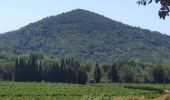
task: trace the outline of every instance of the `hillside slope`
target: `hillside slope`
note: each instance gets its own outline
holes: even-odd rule
[[[81,59],[87,59],[95,61],[108,62],[116,61],[122,59],[134,59],[138,61],[153,62],[160,62],[164,60],[170,60],[170,37],[162,34],[158,32],[152,32],[148,30],[130,26],[110,19],[98,14],[88,11],[80,9],[78,9],[68,12],[55,16],[48,17],[34,23],[32,23],[18,30],[10,32],[5,33],[2,35],[0,35],[0,48],[6,48],[23,51],[41,51],[47,54],[54,55],[59,57],[68,56],[72,56],[77,57]]]

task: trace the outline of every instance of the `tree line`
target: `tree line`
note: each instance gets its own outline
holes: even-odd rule
[[[74,59],[75,58],[62,59],[60,65],[58,62],[54,62],[49,64],[48,68],[43,68],[41,61],[37,61],[39,60],[34,56],[32,56],[28,61],[24,61],[23,59],[16,60],[14,70],[14,76],[13,80],[16,81],[23,82],[30,81],[28,82],[34,81],[38,82],[42,81],[53,82],[63,82],[74,83],[85,84],[87,80],[88,77],[86,72],[82,69],[81,69],[79,61]]]
[[[3,80],[22,82],[39,82],[43,81],[50,82],[63,82],[81,84],[90,83],[111,82],[115,82],[136,83],[163,83],[165,78],[165,83],[170,83],[170,68],[161,65],[155,64],[147,64],[137,63],[134,61],[126,60],[122,61],[112,64],[107,64],[93,63],[91,64],[87,63],[83,63],[76,59],[72,58],[63,58],[60,60],[50,60],[46,61],[42,60],[43,56],[38,57],[37,55],[31,55],[28,59],[22,58],[16,59],[15,64],[11,67],[7,68],[9,67],[0,68],[0,79]]]

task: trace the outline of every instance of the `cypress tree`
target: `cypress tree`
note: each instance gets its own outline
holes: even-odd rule
[[[21,81],[22,82],[26,81],[25,76],[26,78],[26,64],[22,58],[21,57],[19,62],[17,74],[18,74],[18,80],[16,81]]]
[[[38,81],[42,81],[43,77],[43,74],[41,60],[40,63],[38,67]]]
[[[102,76],[100,68],[99,68],[97,63],[96,63],[94,71],[94,83],[99,83],[100,81]]]
[[[60,75],[61,79],[61,82],[66,82],[66,67],[65,63],[64,58],[62,58],[61,63],[61,73],[60,71],[61,77]]]
[[[79,84],[85,84],[87,81],[88,77],[85,71],[79,70],[77,77],[76,76],[77,81],[75,81]]]
[[[14,81],[18,81],[18,80],[19,74],[18,76],[19,72],[19,62],[17,58],[15,62],[14,73]]]
[[[116,69],[116,65],[113,64],[111,69],[108,75],[109,79],[113,82],[118,82],[119,80],[118,74]]]
[[[30,78],[31,76],[31,81],[37,81],[38,79],[38,66],[37,59],[34,55],[32,56],[31,56],[30,60],[31,58],[31,65],[29,66],[30,68],[30,73],[31,71]]]
[[[76,78],[75,75],[74,71],[69,67],[70,68],[67,68],[66,72],[67,82],[71,83],[75,83]]]

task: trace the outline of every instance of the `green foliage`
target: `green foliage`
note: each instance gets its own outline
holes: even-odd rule
[[[170,7],[170,0],[137,0],[139,1],[137,3],[140,5],[144,5],[144,6],[153,2],[154,1],[157,3],[160,3],[161,5],[161,7],[158,13],[159,17],[163,19],[165,19],[166,16],[169,16],[170,10],[169,5]]]
[[[118,72],[117,69],[116,65],[113,64],[111,69],[108,75],[110,80],[113,82],[118,82],[119,80]]]
[[[42,53],[38,52],[32,52],[29,54],[29,58],[31,58],[35,57],[36,61],[38,58],[39,60],[44,59],[44,55]]]
[[[140,82],[145,82],[144,78],[144,74],[143,73],[145,72],[144,68],[145,70],[145,65],[139,64],[141,63],[137,63],[133,61],[131,61],[126,60],[121,62],[117,65],[118,67],[118,72],[119,80],[122,82],[131,82],[129,83],[134,82],[138,82],[142,83]],[[148,84],[150,82],[149,80]]]
[[[107,64],[103,64],[102,63],[101,68],[103,71],[103,73],[108,73],[108,70],[109,72],[112,65]]]
[[[162,95],[160,91],[162,90],[162,85],[160,84],[113,84],[92,84],[82,85],[74,84],[54,83],[44,83],[46,82],[39,83],[33,82],[35,83],[23,82],[0,82],[0,99],[3,100],[11,99],[14,100],[36,100],[34,99],[43,100],[90,100],[113,100],[114,97],[119,97],[119,96],[123,97],[130,96],[144,96],[147,100],[151,100],[161,95]],[[169,88],[170,90],[170,86],[169,84],[166,86],[168,90]]]
[[[87,82],[88,78],[88,77],[85,71],[79,70],[79,71],[76,78],[77,83],[81,84],[85,84]]]
[[[100,83],[100,82],[102,75],[101,71],[97,63],[96,63],[94,71],[94,83]]]
[[[29,62],[27,62],[20,58],[19,60],[16,60],[15,67],[14,77],[14,81],[24,82],[27,81],[40,81],[42,80],[38,78],[40,78],[43,77],[39,75],[42,74],[41,66],[38,65],[38,62],[35,56],[33,56],[27,61]]]
[[[82,61],[80,61],[74,58],[64,58],[60,59],[53,57],[40,54],[41,56],[40,58],[38,53],[28,53],[26,54],[21,54],[17,56],[14,57],[18,59],[16,60],[11,59],[11,60],[8,59],[1,62],[0,69],[0,80],[6,80],[11,81],[9,80],[20,81],[35,81],[40,82],[38,81],[59,82],[76,83],[83,84],[87,83],[112,82],[117,82],[140,83],[162,83],[163,81],[163,75],[165,74],[165,80],[166,83],[170,83],[170,69],[169,67],[170,63],[166,62],[158,65],[159,64],[150,64],[140,63],[135,61],[129,60],[125,60],[115,63],[112,67],[112,65],[108,63],[102,64],[98,64],[94,65],[94,62]],[[165,73],[162,71],[164,71],[165,69]]]
[[[111,62],[109,63],[116,62],[126,59],[130,59],[135,60],[141,62],[154,62],[158,63],[166,60],[170,60],[170,46],[169,48],[170,42],[170,37],[166,35],[161,34],[158,32],[152,32],[148,30],[130,26],[115,21],[107,18],[103,16],[84,10],[79,9],[69,12],[65,13],[55,16],[48,17],[34,23],[32,23],[16,31],[10,32],[0,35],[0,47],[3,48],[5,47],[18,52],[19,53],[22,51],[27,52],[34,51],[38,52],[42,52],[49,55],[54,55],[61,58],[64,57],[75,57],[84,60],[97,61],[102,63]],[[11,56],[7,53],[3,53],[2,56],[5,55]],[[1,59],[1,51],[0,53],[0,57]]]
[[[60,57],[52,56],[47,55],[40,52],[30,52],[22,53],[19,51],[4,49],[0,49],[0,80],[4,80],[27,81],[41,81],[41,80],[53,82],[60,82],[77,83],[84,84],[87,82],[117,82],[118,79],[120,82],[124,82],[153,83],[162,83],[163,81],[163,75],[165,74],[165,80],[166,83],[170,83],[170,70],[169,66],[170,64],[168,60],[168,59],[160,64],[160,65],[149,63],[149,64],[145,62],[140,64],[140,60],[136,59],[132,60],[128,59],[129,60],[118,59],[112,62],[117,63],[115,64],[116,68],[117,69],[114,68],[108,63],[103,64],[102,62],[95,66],[93,60],[80,60],[80,61],[74,58],[63,58],[61,59]],[[154,51],[152,57],[154,57],[155,58],[158,54]],[[21,59],[17,60],[15,60],[19,58]],[[97,66],[102,66],[100,67],[95,67]],[[165,71],[165,73],[162,71],[166,70]]]
[[[21,82],[25,82],[29,81],[30,82],[34,81],[39,82],[43,80],[45,81],[52,82],[62,82],[75,83],[84,84],[86,83],[88,78],[87,73],[83,70],[81,69],[80,64],[78,61],[73,58],[68,58],[64,59],[64,57],[61,61],[61,67],[57,62],[49,63],[48,67],[45,67],[47,68],[43,70],[42,67],[41,61],[38,64],[39,60],[38,61],[37,56],[31,54],[31,55],[28,60],[29,61],[26,61],[20,58],[19,60],[17,59],[15,63],[14,80],[14,81]]]
[[[154,81],[156,83],[163,83],[164,81],[164,68],[163,68],[160,66],[156,66],[156,68],[153,68],[153,73],[152,71],[153,75]]]

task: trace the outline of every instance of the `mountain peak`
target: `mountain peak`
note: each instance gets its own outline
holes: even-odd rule
[[[75,9],[69,12],[90,12],[90,11],[83,9],[77,8],[79,9]]]
[[[0,35],[0,47],[10,48],[11,49],[25,51],[25,52],[30,51],[41,51],[47,54],[55,55],[61,57],[67,56],[71,56],[78,57],[82,59],[91,59],[95,61],[107,62],[111,62],[115,60],[130,58],[139,60],[160,62],[160,60],[166,60],[170,58],[170,53],[167,51],[170,51],[170,37],[159,33],[153,32],[146,30],[129,26],[115,21],[98,14],[82,9],[76,9],[69,12],[63,13],[59,15],[45,18],[37,22],[28,25],[16,31],[10,32]]]
[[[96,13],[88,10],[82,9],[81,9],[77,8],[79,9],[74,9],[70,11],[66,12],[67,13],[76,13],[74,12],[79,13],[91,13],[96,14]],[[98,15],[99,15],[99,14],[98,13]]]
[[[75,9],[68,12],[64,12],[66,13],[60,14],[62,17],[66,16],[64,17],[68,16],[66,17],[70,16],[69,17],[71,16],[78,17],[78,19],[88,18],[86,19],[93,18],[106,18],[102,15],[98,14],[97,13],[86,10],[82,9]],[[108,19],[107,17],[106,19]]]

